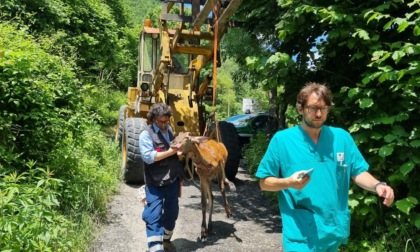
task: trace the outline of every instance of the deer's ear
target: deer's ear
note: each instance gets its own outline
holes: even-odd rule
[[[209,139],[209,137],[201,136],[197,136],[195,137],[194,138],[193,136],[192,141],[198,143],[203,143],[208,141]]]

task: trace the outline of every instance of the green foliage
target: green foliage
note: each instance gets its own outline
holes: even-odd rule
[[[95,85],[84,85],[84,95],[83,100],[86,107],[91,113],[95,115],[94,119],[100,124],[106,126],[115,126],[118,115],[118,110],[121,104],[126,103],[126,94],[118,91],[114,91],[109,88],[103,84]]]
[[[78,77],[91,80],[92,78],[117,84],[116,80],[124,80],[122,84],[125,90],[136,78],[137,46],[133,46],[133,41],[135,37],[130,31],[127,21],[122,12],[124,8],[121,1],[87,0],[81,1],[32,0],[5,0],[0,3],[0,20],[6,21],[10,20],[22,27],[35,37],[42,40],[49,36],[53,43],[49,43],[48,52],[58,54],[64,58],[75,62]]]
[[[259,164],[265,153],[268,147],[269,138],[266,134],[262,132],[258,132],[255,136],[251,137],[250,142],[244,149],[243,152],[244,162],[246,165],[248,171],[255,179],[255,174],[258,168]]]
[[[136,26],[142,26],[143,23],[145,18],[146,18],[149,11],[159,6],[160,1],[156,0],[144,0],[140,1],[136,0],[123,0],[128,9],[128,15],[131,23],[132,23]]]
[[[241,113],[241,109],[242,103],[237,101],[236,97],[236,93],[233,89],[235,84],[233,80],[233,73],[237,70],[238,66],[232,59],[228,59],[222,63],[222,67],[217,71],[217,86],[216,93],[217,97],[216,108],[216,113],[219,120],[223,120],[233,115]],[[212,111],[211,107],[212,101],[208,107],[207,105],[207,111]]]
[[[258,168],[259,164],[263,157],[268,147],[268,144],[270,139],[267,134],[263,133],[264,132],[259,132],[254,136],[250,138],[250,143],[244,147],[243,151],[244,163],[247,168],[248,173],[254,178],[256,178],[255,175]],[[271,201],[273,207],[277,209],[278,207],[278,203],[277,192],[263,192],[264,196]]]
[[[120,174],[118,160],[118,149],[115,144],[108,141],[98,129],[93,128],[82,136],[87,141],[81,146],[73,146],[70,138],[63,141],[62,146],[51,153],[51,169],[37,168],[35,161],[29,161],[27,165],[29,170],[20,174],[13,172],[8,173],[3,170],[0,182],[0,232],[2,236],[0,243],[2,249],[13,251],[72,251],[80,249],[86,252],[93,237],[93,218],[103,218],[106,211],[106,205],[108,197],[116,190]]]
[[[2,36],[0,40],[0,50],[2,54],[0,58],[0,80],[1,84],[0,91],[0,110],[2,114],[0,120],[1,144],[9,148],[0,150],[6,152],[0,156],[0,164],[6,167],[22,167],[26,160],[37,160],[42,163],[48,162],[47,153],[57,145],[66,136],[79,134],[85,122],[83,109],[80,96],[80,84],[69,66],[63,63],[59,57],[52,56],[40,48],[30,37],[8,25],[0,24],[0,32]],[[18,160],[11,157],[18,156]],[[17,161],[23,160],[22,164]]]
[[[74,235],[76,224],[72,222],[65,216],[59,212],[60,203],[58,199],[60,195],[57,190],[62,186],[63,181],[52,177],[53,173],[49,169],[35,168],[35,162],[28,162],[29,171],[19,174],[15,172],[8,174],[2,174],[0,182],[0,231],[2,239],[0,239],[0,246],[3,251],[71,251],[73,244],[62,237]]]
[[[51,159],[51,166],[56,168],[56,174],[62,178],[66,178],[63,183],[61,200],[62,204],[62,211],[75,217],[84,213],[89,213],[95,216],[103,217],[106,210],[106,204],[108,196],[112,194],[118,184],[118,180],[121,176],[119,168],[119,160],[117,144],[111,139],[107,138],[100,130],[98,126],[86,130],[78,137],[84,141],[74,141],[74,139],[67,139],[61,143],[60,147],[54,150],[50,153]]]
[[[358,142],[363,152],[368,154],[369,163],[374,164],[373,172],[388,179],[396,190],[396,199],[395,208],[399,210],[401,214],[394,213],[399,223],[394,224],[404,223],[406,237],[405,241],[412,240],[418,240],[419,236],[415,234],[418,227],[418,213],[414,210],[420,206],[418,200],[420,199],[419,188],[420,179],[415,168],[419,163],[416,157],[420,155],[420,150],[413,146],[420,137],[418,123],[420,117],[418,109],[419,72],[412,67],[417,64],[417,59],[420,52],[420,41],[418,37],[410,34],[409,30],[415,30],[416,24],[412,22],[413,16],[410,12],[410,6],[418,9],[419,5],[413,2],[403,5],[369,9],[364,13],[364,17],[370,25],[374,25],[382,30],[391,32],[399,38],[388,43],[381,43],[381,47],[377,47],[380,42],[373,39],[363,43],[371,47],[368,54],[370,61],[356,88],[342,89],[344,93],[352,94],[348,101],[358,105],[357,111],[364,114],[364,118],[355,120],[350,130],[357,136]],[[375,36],[385,37],[385,34],[369,32]],[[396,11],[404,9],[405,13],[403,17]],[[374,131],[376,136],[372,137],[371,131]],[[377,216],[381,218],[386,216]]]
[[[5,251],[86,251],[93,240],[93,226],[97,218],[103,218],[106,211],[107,198],[116,190],[121,176],[118,149],[117,145],[102,132],[98,123],[111,123],[109,110],[117,110],[123,95],[114,95],[105,84],[97,87],[83,84],[76,76],[72,62],[66,62],[64,58],[50,54],[42,47],[52,43],[47,36],[40,40],[41,45],[23,29],[19,29],[7,23],[0,22],[0,105],[0,179],[0,247]],[[115,124],[116,116],[111,124]]]
[[[271,62],[281,62],[278,55],[287,54],[294,63],[281,68],[273,69],[266,57],[248,58],[248,64],[252,70],[262,73],[266,73],[264,82],[283,86],[285,91],[283,98],[290,106],[294,104],[297,91],[307,81],[316,81],[328,84],[334,93],[335,106],[329,117],[329,123],[349,129],[371,167],[370,172],[381,180],[385,180],[395,189],[396,203],[389,208],[382,208],[380,200],[373,200],[371,193],[361,193],[354,187],[350,200],[352,208],[352,236],[348,247],[354,251],[374,249],[377,244],[388,241],[376,249],[390,251],[400,251],[409,250],[417,246],[420,239],[418,234],[420,189],[420,177],[418,171],[420,151],[418,147],[420,112],[419,114],[420,72],[418,66],[418,58],[420,50],[419,21],[419,1],[409,1],[329,2],[314,0],[301,2],[295,1],[277,1],[265,0],[264,4],[246,3],[243,8],[248,10],[241,15],[256,16],[259,12],[270,18],[263,25],[271,26],[263,30],[255,20],[246,20],[245,29],[250,29],[261,37],[261,43],[265,43],[275,26],[278,44],[273,41]],[[278,6],[273,6],[273,2],[278,2]]]

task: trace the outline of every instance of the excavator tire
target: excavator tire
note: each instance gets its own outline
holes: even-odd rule
[[[143,118],[127,118],[124,122],[124,132],[122,142],[122,169],[124,173],[124,179],[127,184],[140,184],[144,183],[144,164],[141,155],[139,147],[139,136],[142,131],[146,128],[147,124],[147,120]]]
[[[236,129],[232,123],[227,122],[223,121],[219,121],[219,129],[221,137],[221,141],[225,146],[228,152],[228,158],[225,167],[225,175],[230,181],[234,181],[237,173],[240,160],[241,152],[239,141],[239,137]],[[212,132],[215,132],[215,124],[212,124],[207,132],[210,132],[210,137],[214,138],[214,136],[211,136]]]
[[[121,147],[121,145],[124,129],[124,120],[125,118],[124,113],[125,109],[129,106],[125,105],[122,105],[119,110],[118,119],[117,128],[116,137],[115,141],[119,141],[118,142]]]

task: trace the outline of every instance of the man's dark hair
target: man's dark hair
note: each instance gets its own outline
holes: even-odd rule
[[[173,114],[171,109],[167,104],[163,103],[157,103],[153,105],[152,106],[148,112],[147,114],[147,118],[151,121],[153,122],[156,117],[164,116],[171,117],[172,115]]]
[[[308,98],[312,93],[316,93],[318,95],[319,99],[323,99],[325,102],[327,106],[333,106],[334,104],[332,100],[332,97],[331,90],[324,84],[317,83],[313,82],[309,82],[301,89],[297,96],[296,107],[298,108],[302,108],[306,105]]]

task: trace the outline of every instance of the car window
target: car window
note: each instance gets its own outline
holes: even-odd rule
[[[267,127],[268,117],[269,116],[261,115],[263,116],[258,116],[252,123],[252,128],[256,129],[257,130],[263,129]]]
[[[244,114],[242,115],[236,115],[231,117],[225,120],[228,122],[231,122],[239,120],[241,118],[249,116]]]

